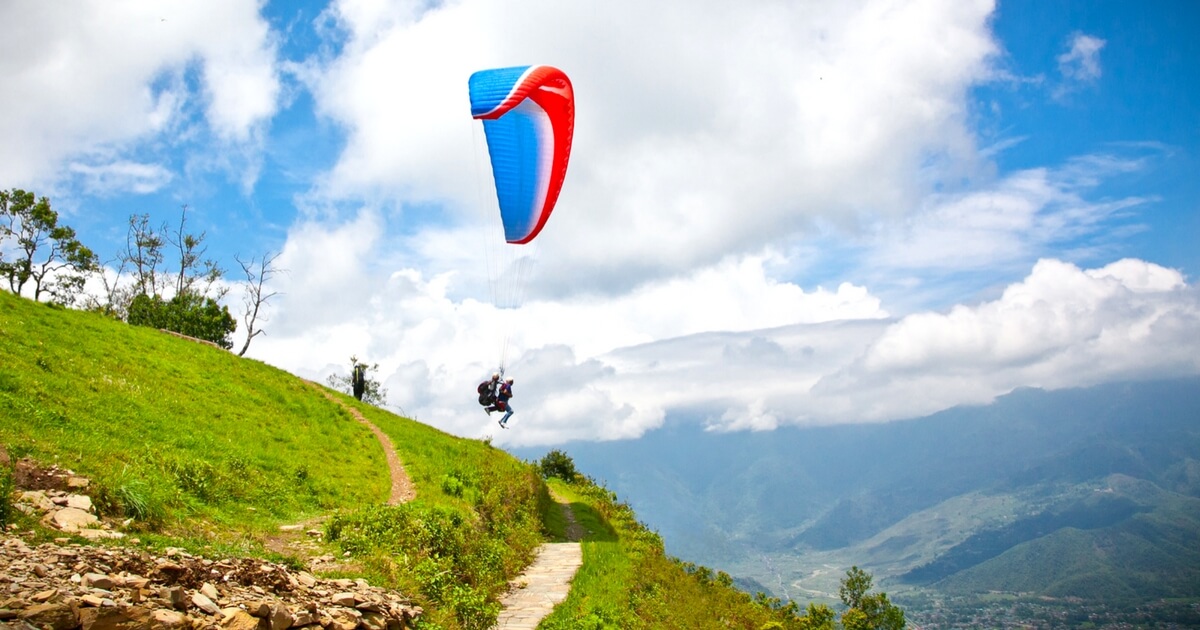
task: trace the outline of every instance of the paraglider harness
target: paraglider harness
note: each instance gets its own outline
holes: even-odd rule
[[[496,389],[501,379],[496,379],[488,379],[478,385],[477,392],[479,395],[478,401],[481,406],[489,406],[496,403]]]

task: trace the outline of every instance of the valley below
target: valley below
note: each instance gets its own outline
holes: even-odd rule
[[[729,573],[742,589],[797,601],[839,605],[838,585],[851,565],[870,571],[878,587],[905,608],[915,628],[1024,627],[1200,627],[1200,378],[1106,385],[1064,391],[1018,390],[986,406],[950,409],[924,418],[882,424],[780,429],[765,432],[717,434],[694,428],[702,423],[680,419],[635,441],[570,444],[566,449],[583,469],[628,501],[651,528],[662,534],[669,554]]]

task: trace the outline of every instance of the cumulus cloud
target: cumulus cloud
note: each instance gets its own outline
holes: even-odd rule
[[[1139,260],[1122,260],[1098,269],[1083,270],[1069,263],[1051,259],[1039,261],[1025,280],[1008,287],[999,299],[974,306],[959,305],[944,313],[917,313],[890,325],[861,356],[813,389],[820,397],[862,396],[887,400],[887,414],[865,413],[863,418],[890,419],[903,409],[915,416],[957,404],[983,403],[1020,385],[1053,388],[1085,386],[1112,380],[1148,378],[1197,373],[1197,341],[1188,332],[1200,324],[1200,295],[1178,272]]]
[[[6,114],[0,118],[0,174],[7,182],[27,186],[54,181],[57,162],[73,158],[90,186],[97,171],[117,172],[140,160],[129,156],[154,139],[177,143],[187,133],[189,111],[200,109],[214,135],[233,143],[246,143],[275,111],[279,90],[272,42],[255,0],[221,0],[163,3],[152,2],[112,3],[96,1],[70,3],[8,2],[0,6],[0,20],[9,27],[0,48],[0,72],[6,79],[0,86]],[[190,74],[198,68],[201,96],[194,93]],[[147,185],[145,176],[125,180],[137,190]],[[120,181],[107,178],[107,186]]]
[[[477,206],[493,203],[490,174],[478,158],[484,141],[466,106],[466,81],[471,72],[485,67],[549,62],[566,70],[575,84],[577,115],[572,164],[556,213],[541,237],[543,251],[556,261],[536,289],[547,295],[579,291],[578,277],[588,275],[587,290],[616,293],[733,255],[752,253],[810,228],[816,216],[843,227],[856,226],[860,216],[899,215],[926,191],[930,162],[969,163],[975,147],[965,122],[964,94],[997,50],[987,26],[991,1],[815,5],[777,2],[738,6],[715,2],[607,3],[601,7],[542,2],[503,6],[469,0],[415,9],[407,4],[337,2],[329,9],[347,35],[339,56],[313,60],[306,75],[320,111],[349,129],[346,147],[322,189],[329,195],[386,196],[443,204],[448,220],[474,222]],[[450,268],[450,262],[430,258],[429,265]]]
[[[709,333],[621,349],[596,358],[588,388],[625,404],[619,416],[639,419],[641,426],[590,420],[606,414],[600,405],[578,418],[555,418],[578,431],[580,421],[592,429],[592,439],[611,439],[651,429],[671,415],[699,419],[715,430],[766,430],[785,424],[817,424],[891,420],[927,414],[956,405],[983,404],[1020,386],[1055,388],[1086,386],[1116,380],[1192,375],[1200,371],[1200,343],[1193,334],[1200,324],[1200,293],[1177,272],[1133,258],[1086,270],[1055,259],[1038,261],[1025,279],[1008,287],[1000,298],[974,306],[959,305],[945,312],[920,312],[897,319],[798,325],[741,333]],[[525,422],[543,428],[539,410],[532,410]],[[513,439],[528,442],[536,439],[531,431]]]
[[[379,276],[361,274],[380,241],[355,237],[374,233],[380,216],[365,211],[344,226],[299,225],[292,233],[294,252],[324,252],[278,284],[282,319],[299,318],[304,327],[281,321],[251,349],[251,356],[270,356],[273,363],[318,380],[347,369],[349,353],[379,364],[394,409],[459,435],[480,436],[496,433],[473,400],[473,385],[493,370],[500,355],[516,379],[514,431],[495,435],[499,443],[550,444],[572,439],[633,439],[672,416],[689,418],[717,430],[767,430],[783,425],[894,420],[924,414],[960,404],[982,404],[1021,385],[1054,388],[1200,372],[1200,350],[1193,334],[1200,324],[1200,293],[1177,271],[1131,258],[1089,270],[1049,257],[1036,263],[1023,279],[1008,286],[995,300],[890,318],[880,299],[856,285],[807,290],[771,276],[771,255],[734,258],[615,297],[583,296],[557,301],[532,300],[516,309],[499,309],[489,302],[454,297],[460,274],[429,274],[410,268]]]
[[[498,308],[494,302],[457,296],[456,286],[467,281],[457,272],[431,274],[412,267],[384,273],[366,262],[387,247],[379,236],[380,214],[366,209],[343,224],[305,222],[294,227],[277,265],[289,272],[273,280],[270,289],[279,293],[270,308],[271,325],[266,336],[256,339],[248,353],[315,380],[346,371],[350,354],[380,366],[395,407],[447,430],[466,435],[477,433],[484,418],[471,395],[475,382],[503,362],[520,380],[518,398],[532,401],[528,416],[555,419],[529,429],[545,437],[594,437],[618,429],[623,436],[634,437],[662,416],[658,408],[646,413],[621,398],[621,393],[592,387],[588,384],[615,369],[595,358],[622,348],[718,329],[739,332],[811,322],[887,317],[878,300],[862,287],[844,283],[835,288],[806,289],[770,276],[772,254],[733,259],[685,275],[646,284],[631,294],[615,297],[580,295],[568,300],[528,300],[517,308]]]

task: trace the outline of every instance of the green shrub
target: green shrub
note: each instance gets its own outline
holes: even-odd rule
[[[393,573],[403,580],[413,580],[406,588],[418,591],[421,596],[452,615],[461,628],[489,628],[495,621],[500,608],[490,597],[506,579],[502,557],[505,548],[492,542],[479,519],[468,511],[443,505],[430,505],[419,500],[394,506],[373,506],[357,512],[335,516],[326,525],[326,538],[354,556],[389,556]]]
[[[578,475],[573,460],[563,451],[556,449],[547,453],[541,460],[539,464],[539,468],[541,475],[545,478],[559,478],[569,483],[575,481]]]
[[[237,322],[228,311],[228,307],[220,304],[212,298],[191,293],[183,293],[166,300],[158,295],[139,294],[129,303],[128,324],[169,330],[191,337],[212,342],[227,350],[233,346],[230,336],[236,330]]]

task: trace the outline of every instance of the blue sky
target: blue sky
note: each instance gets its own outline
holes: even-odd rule
[[[1104,198],[1132,194],[1157,200],[1136,217],[1149,228],[1123,244],[1128,254],[1148,256],[1160,264],[1184,270],[1194,277],[1200,255],[1190,242],[1200,231],[1200,183],[1190,175],[1200,169],[1196,148],[1200,145],[1200,48],[1192,34],[1200,21],[1200,6],[1186,2],[1160,1],[1136,4],[1107,0],[1089,3],[1003,2],[998,8],[993,30],[1009,54],[1008,68],[1022,77],[1044,77],[1043,82],[1016,87],[1001,84],[980,86],[974,93],[981,103],[998,102],[1000,114],[985,117],[987,127],[999,138],[1023,138],[1020,143],[994,156],[1001,170],[1035,167],[1085,154],[1108,153],[1128,159],[1148,161],[1145,169],[1103,183],[1095,192]],[[1097,56],[1098,77],[1057,95],[1062,78],[1053,64],[1064,52],[1064,34],[1086,34],[1104,42]]]
[[[181,205],[231,280],[230,309],[241,311],[235,258],[281,253],[264,335],[247,355],[313,379],[345,371],[350,354],[378,364],[392,407],[461,436],[497,433],[473,402],[473,384],[503,361],[517,381],[515,429],[495,435],[499,443],[551,444],[570,439],[630,439],[673,418],[719,430],[767,430],[782,425],[891,420],[989,400],[1016,387],[1064,387],[1198,372],[1200,173],[1200,5],[1182,1],[1061,3],[975,0],[719,3],[419,2],[255,2],[251,0],[55,4],[18,0],[0,6],[0,19],[17,27],[0,54],[0,187],[30,189],[50,197],[55,208],[106,261],[116,255],[132,213],[177,223]],[[481,130],[469,117],[465,80],[473,70],[530,63],[555,64],[572,77],[577,100],[575,147],[559,206],[534,247],[513,251],[490,235],[497,220]],[[532,260],[519,309],[498,309],[491,290],[508,255]]]

